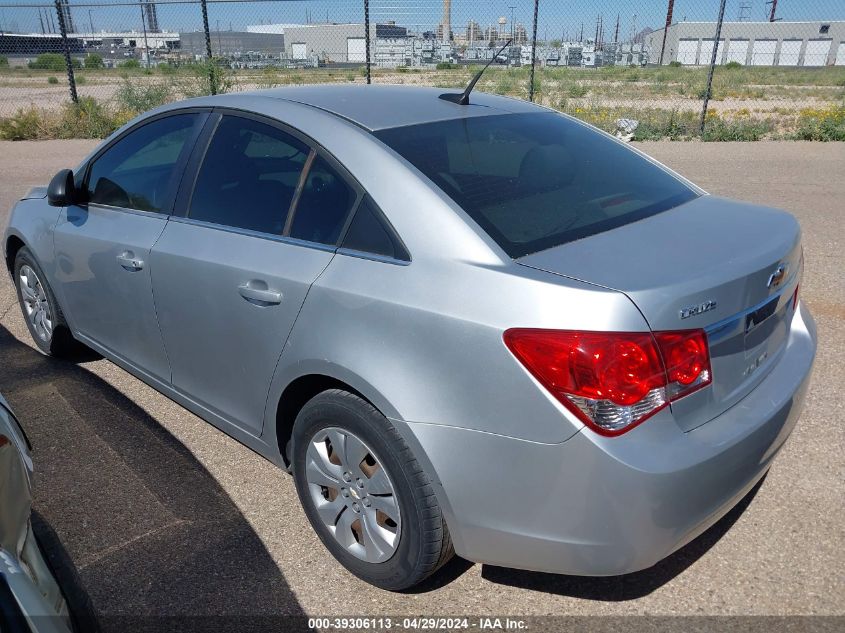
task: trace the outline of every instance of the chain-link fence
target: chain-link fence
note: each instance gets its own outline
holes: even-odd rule
[[[27,117],[47,129],[52,117],[52,133],[101,135],[130,116],[164,102],[204,94],[323,82],[398,83],[462,89],[483,65],[490,64],[477,89],[536,101],[630,138],[754,139],[771,137],[845,139],[845,2],[837,0],[573,0],[563,3],[552,0],[177,0],[63,0],[31,2],[0,2],[0,136],[27,137]],[[89,124],[80,133],[77,122]]]

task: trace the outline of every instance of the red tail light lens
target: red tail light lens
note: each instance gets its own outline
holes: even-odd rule
[[[504,343],[530,373],[557,399],[593,430],[604,435],[618,435],[631,429],[676,399],[710,383],[710,368],[707,342],[703,331],[647,333],[616,333],[529,329],[510,329],[504,333]]]
[[[667,391],[671,401],[711,383],[709,351],[705,333],[701,330],[692,330],[677,332],[656,332],[654,335],[660,350],[666,368],[667,378]]]

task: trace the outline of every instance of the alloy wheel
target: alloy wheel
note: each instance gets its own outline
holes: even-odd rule
[[[35,333],[39,339],[46,343],[50,342],[53,332],[53,316],[49,300],[45,289],[38,276],[30,266],[25,264],[19,269],[19,285],[25,313]]]

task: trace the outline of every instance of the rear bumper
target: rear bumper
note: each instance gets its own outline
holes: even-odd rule
[[[603,438],[585,429],[561,444],[539,444],[476,431],[426,424],[398,424],[431,469],[458,554],[473,561],[539,571],[594,576],[623,574],[650,567],[706,530],[723,516],[763,477],[797,422],[808,386],[817,343],[815,324],[802,303],[794,318],[787,346],[772,372],[749,395],[719,417],[691,431],[682,432],[667,409],[622,437]]]

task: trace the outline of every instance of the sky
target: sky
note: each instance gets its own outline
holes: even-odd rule
[[[603,16],[605,40],[611,39],[619,16],[620,41],[645,27],[661,28],[666,18],[666,0],[540,0],[538,34],[539,39],[578,39],[583,22],[585,37],[594,37],[598,16]],[[265,23],[285,23],[362,21],[363,17],[363,0],[266,0],[262,2],[216,2],[209,0],[208,9],[210,30],[244,30],[247,25]],[[70,0],[76,31],[106,31],[141,30],[141,9],[130,0]],[[452,0],[452,31],[463,32],[469,19],[476,20],[484,28],[504,16],[509,23],[523,23],[530,32],[533,15],[533,0]],[[442,0],[370,0],[371,21],[395,20],[397,24],[419,30],[434,30],[442,17]],[[46,8],[57,30],[57,22],[52,2],[41,0],[0,0],[0,32],[41,32],[38,4]],[[778,0],[777,16],[783,19],[800,21],[845,20],[845,0]],[[200,30],[202,26],[200,4],[158,2],[157,10],[160,27],[165,30]],[[675,0],[674,21],[716,21],[720,0]],[[725,20],[736,21],[743,12],[753,21],[767,20],[770,8],[764,0],[727,0]],[[744,12],[741,5],[749,5]]]

